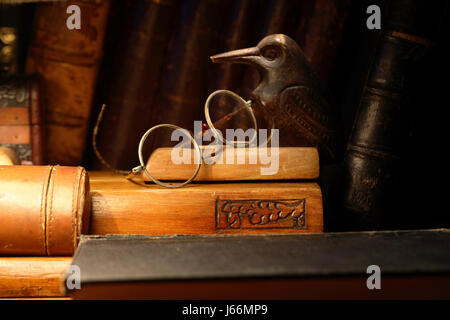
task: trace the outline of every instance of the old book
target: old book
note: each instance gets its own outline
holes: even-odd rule
[[[367,23],[368,14],[366,13],[368,6],[374,4],[380,7],[381,12],[387,13],[386,1],[382,0],[376,1],[363,0],[359,1],[352,1],[347,20],[344,34],[338,56],[336,58],[336,64],[334,68],[333,75],[329,74],[335,79],[330,79],[329,88],[333,91],[336,103],[335,106],[339,109],[343,144],[339,159],[343,159],[343,154],[354,124],[355,117],[368,75],[368,71],[373,61],[381,30],[364,28],[358,27]]]
[[[0,200],[0,255],[32,255],[36,256],[67,255],[72,255],[76,248],[81,234],[87,232],[89,221],[90,202],[88,197],[89,193],[89,181],[85,170],[80,167],[46,166],[0,166],[0,192],[2,196]]]
[[[188,130],[193,130],[194,120],[201,120],[203,116],[203,107],[208,95],[207,91],[209,78],[208,73],[211,61],[209,57],[215,53],[219,38],[219,32],[224,20],[223,10],[229,4],[218,0],[191,0],[182,2],[180,20],[171,43],[167,61],[161,79],[161,83],[152,113],[152,125],[162,123],[169,123],[177,125]],[[160,132],[156,132],[153,141],[148,143],[153,147],[170,146],[165,144],[165,139]]]
[[[136,150],[142,134],[151,127],[152,119],[152,108],[156,107],[154,100],[159,86],[164,64],[166,63],[169,42],[179,19],[180,1],[176,0],[165,1],[147,0],[140,1],[113,2],[110,10],[119,11],[110,21],[109,25],[113,32],[108,32],[108,45],[111,55],[106,57],[101,71],[103,80],[98,89],[102,91],[97,99],[100,105],[105,103],[107,108],[99,130],[98,147],[103,156],[114,168],[129,169],[138,161]],[[98,162],[94,168],[102,168]]]
[[[72,257],[0,257],[0,298],[30,298],[61,297],[65,295],[63,287],[64,273],[71,263]]]
[[[434,6],[425,1],[390,1],[388,13],[375,54],[373,63],[370,68],[344,161],[343,203],[346,210],[346,228],[360,230],[387,228],[395,228],[396,219],[403,204],[398,190],[402,190],[400,178],[401,160],[407,150],[412,129],[412,117],[415,107],[414,97],[421,88],[416,81],[421,78],[417,71],[422,64],[429,58],[429,53],[435,45],[434,41],[439,33],[447,3],[441,1]]]
[[[450,295],[448,288],[450,284],[449,229],[411,231],[334,233],[309,235],[245,236],[184,237],[88,236],[83,238],[72,262],[81,269],[81,289],[68,291],[76,299],[256,299],[428,299],[433,298],[448,299]],[[381,290],[369,290],[367,284],[375,271],[368,272],[368,267],[375,264],[381,268]]]
[[[295,38],[299,44],[311,65],[323,82],[328,85],[332,77],[337,57],[350,7],[351,0],[308,0],[302,2],[302,6],[300,10],[301,16]]]
[[[266,155],[270,155],[270,149],[254,148],[235,148],[231,151],[233,156],[227,156],[228,152],[226,147],[212,159],[215,161],[210,164],[203,162],[197,175],[194,181],[229,181],[252,180],[282,180],[305,179],[317,179],[319,175],[319,156],[316,148],[307,148],[287,147],[279,148],[276,160],[272,159],[272,163],[262,163],[266,160],[260,158],[259,153]],[[159,180],[188,180],[193,174],[198,165],[194,163],[195,155],[192,149],[186,149],[180,152],[185,152],[190,155],[189,159],[193,159],[187,164],[182,163],[175,164],[172,158],[173,148],[158,148],[151,155],[147,163],[147,169],[153,177]],[[213,147],[203,146],[201,150],[205,151]],[[142,177],[149,181],[148,177],[143,172]],[[227,163],[228,158],[233,160]]]
[[[44,137],[43,132],[43,114],[44,112],[40,97],[41,93],[39,80],[35,77],[23,77],[9,76],[0,79],[0,146],[13,149],[18,156],[22,164],[31,164],[38,165],[44,163],[43,141]]]
[[[167,189],[154,184],[145,184],[137,180],[127,180],[124,176],[99,172],[90,172],[90,183],[92,203],[90,233],[95,235],[116,234],[170,235],[181,234],[260,234],[283,233],[311,233],[323,231],[322,202],[320,187],[312,182],[232,183],[193,183],[178,189]]]
[[[28,53],[26,68],[27,74],[36,73],[40,74],[43,80],[42,92],[43,100],[47,109],[46,117],[47,137],[46,142],[47,156],[47,162],[51,164],[72,165],[80,165],[85,151],[87,131],[99,63],[103,53],[102,49],[109,4],[108,0],[94,2],[74,1],[69,3],[79,5],[81,12],[81,29],[70,30],[66,25],[68,3],[43,3],[37,5],[32,38]]]

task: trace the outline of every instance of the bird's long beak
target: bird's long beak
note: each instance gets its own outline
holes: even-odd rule
[[[210,57],[213,63],[231,62],[238,63],[250,63],[254,61],[256,57],[260,57],[260,53],[258,47],[253,47],[249,48],[241,49],[227,52],[215,55]]]

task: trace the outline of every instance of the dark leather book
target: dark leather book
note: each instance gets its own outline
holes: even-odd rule
[[[189,0],[182,3],[180,20],[172,40],[167,62],[164,68],[158,96],[152,109],[152,116],[153,124],[168,123],[177,125],[188,130],[193,130],[194,120],[202,120],[204,104],[208,95],[208,82],[211,78],[207,75],[211,68],[211,62],[209,57],[216,53],[221,29],[225,20],[224,11],[230,3],[217,0]],[[153,142],[153,146],[169,146],[164,144],[167,139],[156,131]],[[151,140],[148,145],[152,144]]]
[[[259,3],[253,9],[257,14],[255,21],[255,23],[258,27],[254,29],[250,43],[248,43],[242,47],[237,47],[233,49],[238,49],[253,46],[257,44],[262,39],[267,35],[280,33],[285,34],[295,39],[297,27],[302,18],[300,14],[300,1],[284,0],[271,0]],[[259,73],[253,68],[247,66],[242,81],[240,91],[244,99],[249,99],[253,90],[256,86],[259,80]]]
[[[43,149],[43,124],[42,120],[44,111],[40,99],[39,81],[37,77],[25,77],[9,76],[0,78],[0,146],[13,149],[17,155],[22,164],[32,164],[36,165],[43,164],[45,156]]]
[[[70,2],[79,6],[81,11],[81,28],[71,30],[66,26],[67,15],[66,11],[68,4],[63,2],[37,4],[31,38],[26,64],[26,74],[39,73],[42,79],[42,97],[47,110],[45,122],[48,134],[45,142],[47,153],[47,161],[52,164],[71,165],[79,165],[82,161],[86,146],[86,138],[89,125],[89,120],[99,64],[103,54],[103,41],[110,2],[106,0],[92,2],[80,1]]]
[[[155,105],[155,96],[160,83],[163,67],[167,59],[167,52],[170,40],[179,19],[180,1],[176,0],[158,1],[154,0],[140,0],[138,1],[116,2],[112,3],[112,11],[117,12],[109,23],[109,29],[115,29],[107,34],[108,48],[111,53],[109,57],[105,57],[105,62],[102,66],[101,76],[102,80],[98,87],[101,92],[97,98],[99,108],[104,102],[107,106],[99,131],[98,142],[98,148],[103,156],[113,167],[123,169],[131,169],[138,162],[137,149],[140,138],[151,125],[152,109]],[[96,169],[102,166],[94,161]]]
[[[81,269],[80,287],[67,291],[75,299],[319,299],[402,299],[449,298],[450,270],[450,234],[448,229],[414,231],[335,233],[321,234],[272,236],[153,237],[139,236],[83,236],[71,264]],[[380,280],[381,290],[369,290],[367,284],[375,271],[367,267],[377,265],[381,269]],[[67,272],[65,284],[72,282],[76,275]]]
[[[338,54],[351,5],[351,0],[307,0],[302,2],[301,13],[301,17],[296,35],[296,39],[314,70],[325,84],[328,85],[333,75]]]
[[[389,1],[382,22],[381,35],[376,48],[372,64],[369,69],[367,78],[344,161],[343,200],[346,213],[345,228],[359,230],[396,228],[396,220],[399,215],[398,208],[405,208],[403,200],[410,201],[410,199],[402,198],[401,192],[405,188],[401,183],[400,174],[408,149],[412,124],[412,117],[415,111],[423,108],[415,103],[416,94],[422,89],[417,79],[422,79],[419,66],[426,64],[430,58],[430,53],[436,45],[435,40],[439,33],[447,6],[444,2],[438,2],[432,5],[426,1],[405,1]],[[403,224],[410,218],[405,216]]]
[[[258,2],[254,0],[233,0],[227,11],[226,26],[223,30],[220,36],[220,41],[217,48],[217,52],[224,52],[247,47],[253,41],[252,36],[255,31],[256,25],[255,21],[258,16],[257,6]],[[210,64],[213,70],[209,87],[209,92],[222,89],[227,89],[241,95],[241,83],[245,70],[245,66],[238,64]]]

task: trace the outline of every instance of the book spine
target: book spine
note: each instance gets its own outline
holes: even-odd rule
[[[299,19],[299,23],[296,38],[305,55],[313,68],[323,82],[327,85],[332,77],[337,55],[342,39],[345,25],[350,7],[351,0],[309,0],[303,1],[301,10],[303,19]]]
[[[246,47],[252,42],[252,36],[255,26],[255,21],[257,14],[255,8],[257,4],[255,0],[234,0],[228,13],[226,27],[220,36],[221,40],[217,48],[218,52],[225,52]],[[241,82],[245,69],[245,65],[235,64],[214,64],[210,67],[214,69],[213,70],[209,88],[210,92],[221,89],[226,89],[241,94],[240,89]]]
[[[322,199],[319,186],[314,183],[240,183],[218,184],[192,184],[185,188],[173,189],[165,189],[155,185],[139,185],[135,182],[125,180],[122,176],[115,177],[90,174],[92,204],[90,234],[98,235],[113,234],[174,235],[225,234],[280,234],[315,233],[323,231]]]
[[[406,0],[390,2],[388,18],[383,22],[383,27],[372,65],[366,83],[344,161],[344,206],[346,210],[346,228],[364,230],[392,228],[395,220],[395,211],[400,188],[399,173],[402,155],[408,142],[414,105],[413,99],[416,87],[411,84],[417,76],[415,72],[417,66],[427,58],[427,53],[434,45],[433,39],[438,31],[444,4],[436,5],[429,5],[426,1],[419,2]]]
[[[209,57],[215,53],[219,39],[220,31],[225,18],[223,13],[227,3],[222,1],[214,0],[190,0],[182,2],[180,21],[171,43],[167,62],[164,69],[158,96],[154,105],[152,114],[153,124],[168,123],[177,125],[188,130],[193,130],[194,120],[199,120],[203,118],[203,107],[207,97],[208,81],[208,75],[211,65]],[[165,138],[156,132],[152,147],[164,146]]]
[[[102,56],[103,41],[109,5],[109,0],[95,2],[72,1],[68,3],[54,3],[38,4],[34,24],[34,32],[28,52],[26,70],[28,74],[39,73],[42,79],[43,102],[46,106],[46,121],[47,131],[46,148],[49,163],[67,165],[80,165],[84,154],[86,136],[99,63]],[[81,29],[69,30],[66,25],[67,14],[66,9],[71,3],[80,7],[81,19]]]
[[[43,142],[45,139],[45,131],[43,127],[43,120],[44,112],[43,107],[41,103],[40,88],[40,81],[38,77],[31,77],[31,81],[29,83],[29,93],[30,91],[29,103],[30,131],[31,137],[32,163],[35,165],[41,165],[46,162],[44,150],[44,146]]]
[[[102,66],[102,73],[106,74],[108,69],[113,69],[104,81],[108,83],[101,88],[103,97],[99,105],[106,103],[107,107],[99,132],[98,143],[101,153],[114,168],[129,169],[138,164],[137,149],[140,138],[151,125],[152,108],[154,107],[154,99],[158,88],[163,67],[165,63],[170,39],[178,20],[180,2],[176,0],[167,0],[163,1],[151,0],[140,0],[122,3],[116,2],[112,4],[121,9],[125,14],[118,14],[117,18],[110,22],[119,24],[119,19],[124,19],[124,23],[120,23],[121,29],[114,33],[112,37],[117,38],[117,32],[119,33],[118,45],[112,50],[116,50],[113,58]],[[116,41],[111,37],[110,42]],[[99,163],[95,166],[100,168]]]
[[[0,145],[14,150],[18,156],[22,164],[43,164],[44,158],[42,143],[43,138],[42,134],[42,111],[39,96],[39,82],[37,78],[33,77],[22,77],[10,76],[0,80],[0,132],[2,133],[0,137]]]

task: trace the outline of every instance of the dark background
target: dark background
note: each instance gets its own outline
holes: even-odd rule
[[[401,151],[401,165],[395,173],[400,181],[396,188],[394,202],[385,210],[393,217],[389,228],[433,228],[450,226],[450,218],[446,207],[447,193],[447,135],[449,124],[447,116],[448,102],[449,48],[448,44],[449,26],[448,12],[440,12],[443,23],[433,34],[436,44],[414,71],[414,84],[410,93],[410,102],[402,112],[411,119],[408,129],[408,139]],[[343,231],[347,229],[341,202],[343,159],[352,130],[366,79],[380,35],[380,31],[366,29],[367,5],[378,4],[382,9],[382,29],[384,13],[389,11],[389,1],[345,1],[346,9],[341,13],[346,15],[341,37],[336,45],[329,46],[336,52],[331,66],[323,67],[327,70],[324,82],[330,94],[332,104],[339,114],[342,143],[336,159],[331,163],[323,164],[319,181],[324,194],[325,224],[326,231]],[[102,169],[92,151],[90,141],[99,106],[107,100],[112,88],[112,79],[119,77],[123,81],[129,81],[128,72],[132,71],[120,68],[122,58],[130,48],[126,38],[133,28],[139,12],[139,7],[146,1],[112,1],[104,44],[104,53],[99,71],[91,117],[90,132],[86,144],[82,165],[89,169]],[[302,23],[308,19],[316,2],[312,0],[302,1],[284,1],[284,20],[272,27],[266,25],[282,1],[253,1],[248,20],[242,26],[246,31],[243,35],[244,47],[255,46],[270,28],[290,36],[304,48],[308,40],[302,33]],[[167,65],[172,64],[180,68],[190,61],[182,60],[190,57],[176,44],[180,35],[176,30],[183,30],[183,23],[189,20],[188,13],[195,1],[183,1],[180,10],[170,29],[157,31],[161,33],[168,33],[170,40],[161,80],[157,87],[157,95],[164,94],[164,88],[170,88],[171,81],[197,81],[197,73],[186,78],[173,80]],[[239,1],[225,1],[219,10],[212,11],[215,35],[209,43],[202,45],[211,54],[228,50],[224,45],[228,39],[233,7]],[[213,87],[220,84],[221,67],[208,62],[206,68],[201,69],[203,83],[195,98],[204,102],[209,93],[217,89],[230,89],[246,97],[252,89],[247,86],[255,83],[243,76],[241,82],[230,83],[230,87]],[[28,47],[33,29],[33,19],[37,4],[27,4],[16,7],[17,14],[21,16],[19,52],[19,73],[23,73]],[[110,159],[112,164],[123,169],[130,169],[129,165],[137,162],[136,152],[131,153],[125,152],[121,159]],[[140,136],[158,117],[148,118],[147,126],[136,128],[136,132],[129,132],[132,137]],[[201,106],[191,114],[197,119],[202,119]],[[130,138],[130,150],[136,150],[138,139]],[[238,66],[242,75],[249,74],[248,67]],[[437,1],[426,1],[428,7],[439,6]],[[9,15],[1,15],[1,23],[8,23]],[[179,113],[172,119],[181,121],[184,115]],[[114,137],[100,137],[100,142],[110,139],[114,141]],[[188,90],[180,90],[177,94],[190,94]]]

